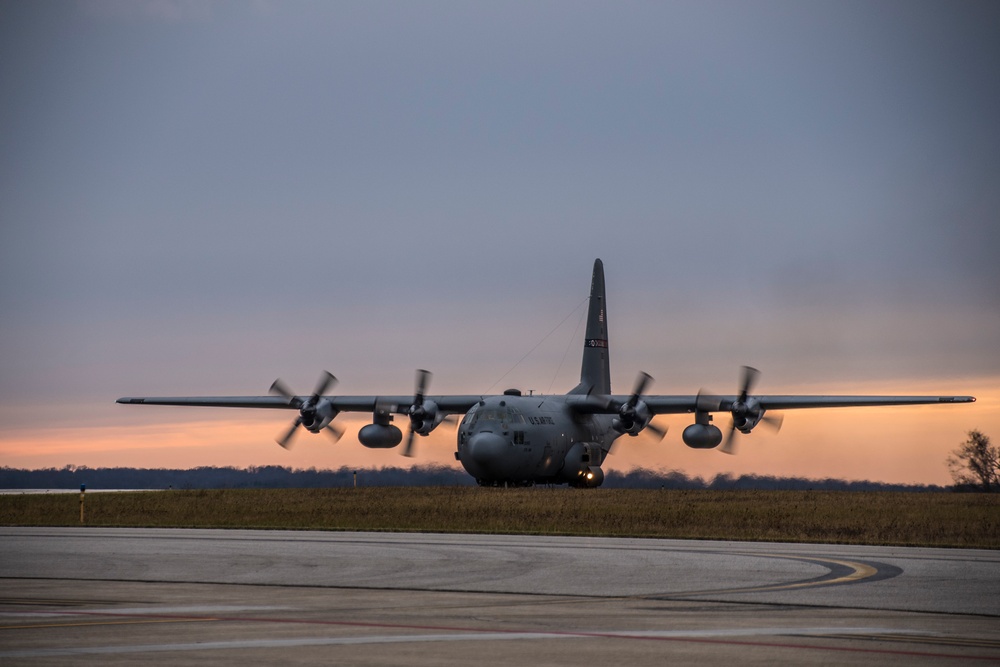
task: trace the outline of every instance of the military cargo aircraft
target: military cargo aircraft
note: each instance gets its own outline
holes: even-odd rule
[[[683,430],[682,439],[688,447],[734,453],[736,432],[748,434],[761,423],[778,428],[782,418],[773,411],[803,408],[878,406],[975,402],[971,396],[820,396],[752,395],[759,371],[744,366],[740,391],[735,395],[646,395],[651,376],[641,372],[630,395],[611,393],[604,269],[600,258],[594,263],[579,385],[564,395],[525,395],[513,388],[500,395],[427,395],[430,372],[419,369],[413,396],[338,396],[325,393],[336,383],[336,377],[325,371],[311,396],[296,395],[279,380],[272,383],[270,396],[218,397],[129,397],[117,399],[123,404],[288,409],[299,411],[289,430],[276,440],[286,449],[300,427],[312,433],[325,431],[338,440],[343,432],[332,422],[342,412],[372,413],[372,422],[359,429],[358,440],[368,448],[394,448],[403,442],[403,433],[392,421],[397,414],[409,423],[403,455],[413,456],[414,435],[425,436],[448,419],[463,415],[458,427],[456,459],[482,485],[522,486],[540,483],[590,487],[600,486],[605,478],[601,467],[617,439],[624,435],[636,436],[644,430],[662,438],[665,432],[651,422],[656,415],[692,413],[695,422]],[[712,423],[712,412],[729,412],[732,422],[726,434]]]

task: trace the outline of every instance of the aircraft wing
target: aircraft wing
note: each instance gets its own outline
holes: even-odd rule
[[[873,396],[753,395],[763,410],[808,409],[842,407],[863,407],[975,402],[975,398],[967,396]],[[670,414],[695,412],[698,405],[698,396],[649,396],[642,399],[654,414]],[[708,403],[717,403],[718,408],[710,411],[730,411],[739,398],[735,395],[722,396],[714,395],[705,397]]]
[[[116,403],[125,404],[207,407],[249,408],[299,409],[283,396],[215,396],[213,397],[125,397],[117,399]],[[395,396],[324,396],[337,412],[373,412],[376,405],[390,406],[390,412],[404,415],[414,400],[412,395],[397,395]],[[448,414],[464,413],[481,400],[481,395],[444,395],[425,397],[437,403],[440,412]],[[311,396],[298,396],[299,403],[305,402]]]
[[[809,408],[856,407],[869,407],[903,405],[915,405],[949,403],[968,403],[975,402],[976,398],[969,396],[803,396],[761,395],[755,397],[759,402],[762,408],[778,410]],[[729,402],[723,402],[722,409],[728,410],[738,397],[724,397]]]
[[[764,410],[776,410],[841,407],[863,407],[976,402],[972,396],[833,396],[811,395],[755,395],[754,398]],[[117,400],[119,404],[244,408],[297,409],[286,398],[279,396],[215,396],[211,397],[124,397]],[[405,414],[414,399],[409,395],[366,396],[325,396],[337,412],[373,412],[377,404],[390,406],[390,412]],[[640,397],[653,414],[675,414],[692,413],[697,410],[699,397],[695,395],[649,395]],[[600,397],[570,397],[570,403],[579,412],[598,414],[614,414],[630,397],[624,394]],[[441,413],[464,414],[484,397],[477,395],[442,395],[426,397],[436,403]],[[734,395],[701,397],[711,403],[710,412],[729,411],[739,397]],[[310,396],[299,396],[300,403],[306,401]]]
[[[864,407],[976,402],[972,396],[833,396],[811,395],[753,395],[763,410],[776,410],[845,407]],[[699,395],[645,395],[640,397],[653,414],[674,414],[693,413],[698,409]],[[616,414],[620,407],[631,398],[627,395],[573,397],[571,403],[578,412],[596,414]],[[735,395],[703,395],[701,399],[703,408],[707,405],[711,406],[708,412],[730,411],[739,398]]]

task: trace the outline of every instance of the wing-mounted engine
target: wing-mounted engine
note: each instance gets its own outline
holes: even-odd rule
[[[343,431],[331,424],[338,413],[329,400],[323,397],[324,393],[337,382],[336,378],[328,372],[324,372],[321,377],[312,395],[306,399],[301,398],[293,393],[279,380],[275,380],[270,389],[271,393],[282,396],[288,400],[290,405],[299,409],[299,415],[293,422],[289,430],[276,440],[279,445],[287,449],[291,447],[293,437],[300,426],[313,433],[317,433],[326,430],[336,442],[343,435]]]
[[[764,416],[765,412],[756,398],[750,397],[738,401],[733,404],[731,411],[733,421],[732,428],[739,431],[744,434],[749,434],[754,427],[758,425]]]
[[[734,454],[736,449],[734,436],[736,431],[748,435],[759,423],[765,423],[776,431],[780,429],[782,422],[782,415],[766,415],[765,410],[757,398],[749,395],[760,374],[759,370],[744,365],[741,386],[741,392],[730,408],[732,419],[731,427],[720,450],[728,454]]]
[[[619,408],[618,415],[612,422],[612,428],[620,434],[627,434],[634,437],[647,428],[661,439],[665,436],[665,431],[651,424],[653,413],[641,398],[652,377],[644,372],[640,372],[632,394]]]
[[[302,420],[301,425],[309,431],[313,433],[318,433],[329,426],[337,413],[328,399],[320,398],[315,404],[301,407],[300,414]]]
[[[414,404],[410,409],[408,413],[411,427],[411,431],[422,436],[427,436],[430,432],[444,421],[447,415],[439,413],[437,404],[430,400],[425,400],[418,404]]]
[[[440,412],[437,404],[425,396],[427,385],[432,374],[428,371],[423,369],[417,369],[414,399],[407,412],[409,420],[409,430],[403,454],[408,457],[413,457],[414,434],[425,436],[429,435],[431,431],[447,419],[448,415]]]
[[[357,435],[361,444],[368,448],[385,449],[396,447],[402,440],[402,433],[399,428],[392,424],[392,412],[395,406],[377,401],[373,415],[373,423],[362,427]]]

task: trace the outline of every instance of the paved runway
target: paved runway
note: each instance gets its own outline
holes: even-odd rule
[[[893,659],[915,663],[1000,662],[1000,552],[989,551],[630,539],[463,535],[191,530],[0,528],[0,663],[9,664],[133,664],[138,660],[168,664],[392,664],[437,665],[509,661],[537,664],[595,663],[644,665],[711,663],[880,664]]]

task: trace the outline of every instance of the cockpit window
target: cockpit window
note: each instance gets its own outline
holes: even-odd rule
[[[468,417],[468,427],[472,428],[479,422],[499,422],[503,425],[516,424],[522,424],[526,423],[523,415],[517,408],[510,407],[488,406],[483,406],[477,410]]]
[[[476,420],[478,405],[474,405],[464,416],[462,420],[462,426],[467,424],[470,426],[474,424]]]

